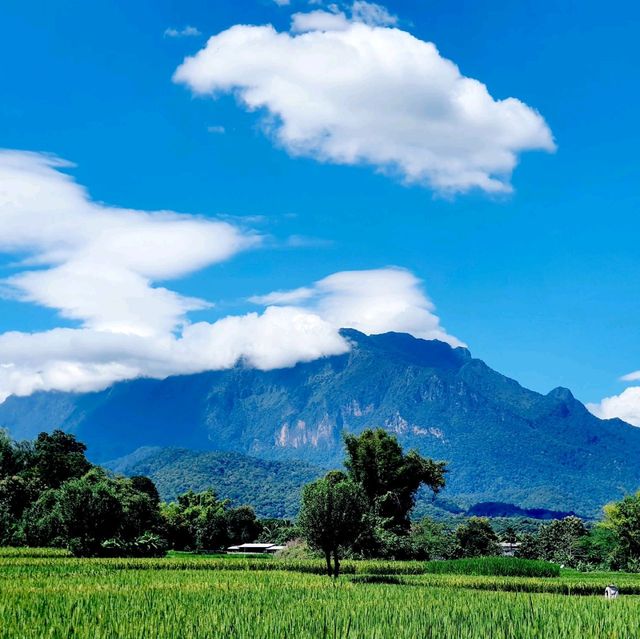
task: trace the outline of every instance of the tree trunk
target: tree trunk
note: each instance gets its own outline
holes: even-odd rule
[[[329,551],[325,552],[325,557],[327,569],[327,573],[329,577],[333,576],[333,571],[331,561],[331,556]]]
[[[340,566],[338,552],[334,550],[334,578],[338,578]]]

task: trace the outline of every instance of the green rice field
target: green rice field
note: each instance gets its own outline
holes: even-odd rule
[[[112,639],[203,638],[212,639],[309,639],[313,638],[390,639],[438,638],[455,639],[545,639],[626,638],[640,637],[640,575],[562,572],[559,576],[518,576],[506,574],[509,560],[474,560],[449,566],[449,572],[436,572],[432,566],[415,562],[345,562],[345,575],[335,582],[320,573],[321,562],[287,562],[276,559],[211,558],[174,555],[165,559],[72,559],[61,552],[0,550],[0,638]],[[605,586],[614,580],[622,591],[618,600],[607,601],[601,596]],[[517,572],[544,572],[544,567],[521,565]]]

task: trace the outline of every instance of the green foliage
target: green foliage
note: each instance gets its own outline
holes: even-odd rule
[[[72,435],[59,430],[55,430],[50,434],[44,432],[39,434],[33,446],[33,463],[32,470],[43,485],[50,488],[57,488],[67,480],[81,477],[90,470],[91,466],[85,456],[86,446],[80,442]]]
[[[414,449],[405,455],[396,437],[379,428],[366,430],[359,435],[345,435],[345,446],[347,455],[345,465],[352,480],[361,485],[372,513],[386,521],[386,527],[391,530],[406,531],[410,528],[409,514],[415,505],[415,495],[423,483],[437,493],[444,485],[445,464],[421,457]]]
[[[413,558],[423,560],[439,560],[452,558],[455,554],[456,548],[456,537],[446,525],[428,518],[424,518],[412,526],[411,531],[410,538],[412,546],[412,554]]]
[[[455,554],[459,557],[472,557],[493,556],[501,554],[501,550],[498,544],[498,539],[488,519],[475,517],[471,517],[457,528],[455,532],[456,544]]]
[[[111,476],[101,469],[90,464],[84,454],[86,447],[73,436],[59,431],[48,434],[42,432],[33,443],[12,443],[4,433],[0,434],[0,472],[0,510],[0,542],[5,544],[62,547],[69,549],[77,556],[94,556],[116,552],[119,548],[125,554],[139,554],[137,547],[142,548],[151,535],[157,534],[161,528],[157,491],[150,480],[139,476],[133,480]]]
[[[522,559],[520,558],[491,556],[489,557],[473,558],[443,561],[428,562],[425,566],[425,573],[455,574],[519,577],[560,577],[560,569],[558,565],[543,561]]]
[[[68,480],[57,489],[50,489],[44,492],[27,512],[25,516],[28,543],[35,545],[67,546],[77,556],[95,556],[103,554],[104,542],[110,539],[118,540],[123,549],[147,532],[160,530],[160,521],[158,507],[146,493],[138,492],[128,479],[109,477],[102,469],[94,468],[81,478]]]
[[[259,519],[260,528],[260,532],[256,540],[262,543],[273,543],[277,545],[283,545],[296,539],[301,536],[300,529],[290,520],[273,518]]]
[[[604,509],[605,518],[602,524],[601,547],[606,547],[614,567],[632,569],[636,571],[640,566],[640,490],[636,493],[625,497],[621,501],[609,504]]]
[[[307,485],[303,490],[302,505],[298,523],[302,535],[310,547],[324,554],[328,575],[338,577],[340,569],[340,558],[345,549],[351,548],[363,528],[363,520],[366,510],[366,501],[361,487],[346,477],[343,473],[335,471],[330,473],[324,478]],[[333,568],[330,562],[333,556]]]
[[[119,537],[108,539],[101,543],[104,556],[129,557],[161,557],[166,554],[167,546],[166,541],[158,535],[149,531],[134,539],[124,540]]]
[[[323,469],[298,461],[269,461],[231,452],[200,452],[181,449],[167,449],[147,448],[138,450],[124,458],[107,463],[107,467],[116,472],[130,476],[141,475],[149,477],[157,487],[163,500],[174,501],[182,494],[192,489],[196,493],[211,489],[222,499],[229,499],[232,505],[251,504],[258,516],[269,518],[292,518],[298,515],[302,486],[322,476]]]
[[[255,541],[260,533],[261,527],[252,508],[245,506],[230,509],[228,500],[220,500],[212,489],[198,493],[191,491],[179,496],[177,501],[162,506],[162,513],[165,525],[165,532],[170,547],[179,550],[211,550],[225,548],[229,545]]]
[[[575,567],[588,560],[587,543],[589,532],[581,518],[570,516],[541,525],[536,535],[523,535],[518,551],[518,555],[525,558],[537,558],[567,566]]]

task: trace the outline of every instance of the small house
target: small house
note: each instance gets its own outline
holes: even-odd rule
[[[227,553],[257,554],[266,554],[264,553],[272,554],[284,548],[284,546],[268,543],[245,543],[243,544],[231,546],[227,548]]]

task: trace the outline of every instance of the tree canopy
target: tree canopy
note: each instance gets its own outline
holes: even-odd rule
[[[412,450],[405,454],[396,437],[379,428],[365,430],[361,435],[345,435],[345,444],[347,456],[345,464],[351,479],[362,487],[370,507],[375,514],[388,521],[388,528],[407,531],[411,525],[409,515],[415,504],[416,492],[421,485],[426,485],[436,493],[445,486],[446,464],[422,457],[416,451]]]
[[[175,504],[161,505],[156,485],[147,477],[138,475],[130,478],[119,476],[91,464],[85,456],[86,447],[72,435],[61,431],[40,434],[34,442],[13,442],[4,431],[0,431],[0,545],[32,545],[65,547],[80,556],[117,555],[143,556],[164,554],[168,544],[177,549],[208,549],[255,540],[261,528],[252,509],[248,505],[230,509],[228,501],[219,500],[213,491],[188,492],[180,496]]]
[[[303,490],[301,511],[298,520],[298,524],[303,536],[311,548],[319,551],[324,555],[329,576],[338,577],[341,553],[347,548],[352,546],[363,528],[363,520],[366,510],[366,499],[362,488],[340,471],[332,471],[323,478],[308,485]]]

